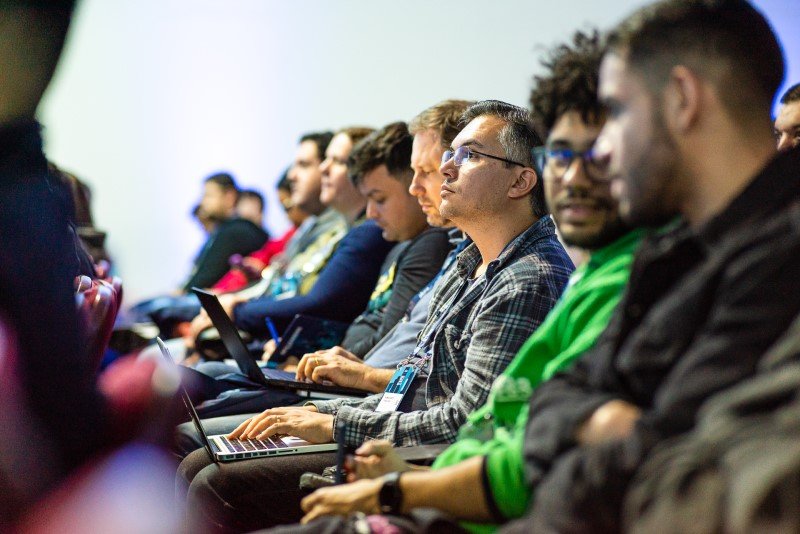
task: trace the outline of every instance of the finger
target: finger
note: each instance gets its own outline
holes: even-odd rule
[[[292,435],[292,430],[293,426],[290,424],[282,421],[283,422],[277,423],[277,422],[268,426],[259,433],[256,434],[249,439],[255,438],[260,440],[277,434],[281,434]]]
[[[301,520],[301,524],[306,524],[313,521],[324,514],[324,508],[320,506],[316,506],[310,510]]]
[[[277,423],[275,419],[266,418],[257,424],[252,427],[249,431],[244,434],[247,439],[258,439],[258,437],[267,429],[275,423]]]
[[[321,383],[327,380],[336,381],[332,379],[336,377],[335,367],[331,365],[321,365],[314,368],[312,372],[311,380],[316,383]]]
[[[302,357],[297,365],[296,378],[299,381],[304,381],[308,372],[307,365],[308,367],[308,363],[313,356],[312,354],[307,354]]]
[[[228,439],[238,439],[239,436],[243,435],[244,431],[248,426],[252,418],[246,420],[242,423],[227,436]]]
[[[304,512],[308,512],[320,501],[321,497],[319,488],[301,500],[301,508]]]
[[[363,443],[354,453],[360,456],[368,456],[372,455],[385,456],[392,448],[392,443],[386,440],[371,440]]]
[[[268,415],[264,411],[264,413],[258,415],[250,419],[249,423],[241,433],[240,436],[250,436],[254,429],[258,427]]]
[[[340,355],[344,358],[351,361],[361,363],[363,360],[352,353],[346,350],[342,349],[342,353]]]

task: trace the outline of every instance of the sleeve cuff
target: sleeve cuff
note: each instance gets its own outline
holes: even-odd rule
[[[481,468],[481,480],[483,487],[486,504],[489,511],[495,523],[504,523],[506,519],[501,512],[494,498],[489,481],[487,466],[487,457],[484,455]]]
[[[326,401],[310,401],[305,403],[304,406],[308,406],[310,405],[315,407],[319,413],[326,414],[336,414],[339,404],[336,400]]]

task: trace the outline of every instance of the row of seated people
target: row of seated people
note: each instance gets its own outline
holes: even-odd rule
[[[349,463],[351,484],[319,490],[301,500],[300,474],[333,465],[337,456],[328,452],[217,463],[202,448],[193,427],[180,426],[179,494],[185,492],[188,530],[248,531],[303,519],[307,526],[285,526],[283,531],[444,531],[525,531],[600,531],[697,528],[695,509],[679,500],[666,478],[705,453],[703,446],[718,437],[719,419],[763,412],[787,406],[783,420],[789,419],[797,384],[797,267],[797,202],[800,155],[795,148],[777,157],[767,115],[783,71],[782,53],[764,18],[745,1],[700,2],[667,0],[624,21],[603,44],[598,36],[580,34],[551,53],[531,95],[531,112],[499,101],[445,101],[422,112],[407,125],[394,123],[372,133],[352,128],[338,132],[323,151],[302,139],[290,177],[303,169],[319,174],[319,194],[306,197],[326,206],[310,226],[336,211],[345,226],[316,228],[329,240],[290,249],[253,294],[234,294],[220,299],[236,325],[256,338],[268,334],[267,317],[282,330],[296,313],[338,318],[369,329],[352,337],[352,351],[341,347],[304,355],[297,365],[298,378],[331,381],[378,393],[363,399],[318,400],[205,422],[209,429],[252,440],[288,434],[319,444],[335,441],[358,449]],[[80,352],[70,336],[52,370],[79,377],[72,390],[77,403],[46,422],[60,441],[73,446],[62,465],[76,465],[101,442],[96,431],[84,451],[69,436],[93,423],[102,428],[103,410],[69,351]],[[399,297],[403,255],[425,234],[438,236],[437,256],[389,322],[387,305]],[[44,334],[42,316],[56,333],[67,319],[61,300],[22,320],[12,317],[28,355],[40,355],[51,338]],[[719,479],[731,487],[709,489],[686,475],[700,506],[716,507],[703,526],[714,532],[743,519],[720,494],[743,481]],[[404,447],[428,443],[451,444],[428,470],[405,462],[400,454]],[[745,519],[763,529],[776,519],[776,494],[761,490]],[[785,440],[765,451],[784,462],[787,490],[797,470],[790,455],[777,455],[787,438],[772,424],[763,430]],[[170,344],[177,355],[211,324],[203,313],[193,321],[190,335]],[[554,220],[564,242],[585,250],[589,259],[576,270],[556,236]],[[21,310],[44,301],[21,302],[19,288],[9,285],[4,309]],[[252,386],[257,406],[286,401],[273,390]],[[413,377],[393,404],[391,395],[396,367]],[[775,129],[782,129],[795,101],[788,92]],[[60,287],[33,287],[32,296],[65,297]],[[35,236],[63,250],[63,234]],[[797,525],[797,515],[782,509],[781,526]],[[311,182],[292,178],[292,200]],[[0,477],[0,486],[15,488],[18,479]],[[414,514],[425,506],[447,515]],[[735,67],[727,70],[704,68],[722,62]],[[95,414],[88,422],[73,419],[82,412]],[[449,236],[426,226],[455,229]]]
[[[768,121],[771,98],[780,81],[780,53],[771,31],[757,24],[761,17],[746,4],[724,22],[751,36],[773,61],[758,72],[773,81],[769,92],[749,81],[751,114],[731,115],[724,100],[693,100],[695,118],[680,133],[692,141],[676,146],[648,132],[647,115],[629,123],[633,78],[652,58],[628,60],[629,50],[670,24],[689,33],[721,7],[693,5],[682,10],[658,9],[622,24],[606,49],[597,35],[578,35],[572,44],[558,47],[546,63],[551,73],[536,79],[531,112],[497,101],[439,103],[410,120],[411,149],[403,165],[414,170],[410,187],[432,226],[457,228],[464,236],[454,261],[446,261],[439,276],[414,299],[400,326],[410,326],[417,311],[416,334],[401,347],[397,328],[372,348],[365,362],[342,346],[305,355],[298,364],[297,378],[327,380],[377,393],[364,399],[319,400],[204,422],[210,433],[227,433],[230,438],[263,439],[288,433],[314,443],[338,442],[359,448],[351,465],[355,484],[318,491],[301,502],[300,475],[333,465],[336,454],[325,452],[215,464],[189,424],[179,428],[181,454],[189,453],[178,472],[187,489],[189,522],[196,528],[244,531],[327,515],[409,511],[430,505],[461,521],[460,528],[481,532],[532,512],[514,527],[607,532],[620,528],[622,499],[637,469],[657,444],[691,429],[703,401],[754,375],[757,363],[786,330],[799,310],[791,291],[797,239],[792,214],[796,196],[797,150],[777,159]],[[338,132],[323,156],[315,151],[323,182],[336,180],[335,166],[367,195],[367,214],[381,222],[371,184],[393,169],[391,150],[373,160],[397,125],[388,125],[358,142]],[[236,325],[256,336],[266,334],[265,319],[274,316],[282,328],[303,300],[295,292],[284,301],[276,295],[248,300],[236,295],[223,302]],[[391,447],[453,442],[427,472],[406,463]],[[728,142],[738,148],[696,170],[675,166],[714,145],[718,153]],[[403,398],[384,406],[396,368],[413,370]],[[576,272],[556,237],[551,215],[566,243],[585,249],[590,258]],[[746,55],[725,56],[721,46],[702,60],[755,61]],[[721,90],[723,79],[710,78],[692,87]],[[281,396],[263,387],[257,394],[267,406]],[[718,26],[713,37],[730,46],[730,29]],[[369,365],[373,357],[395,358],[384,370]],[[210,325],[207,315],[195,319],[193,335]],[[736,134],[732,140],[718,134],[719,120]],[[330,521],[308,525],[311,530],[332,528]],[[296,167],[304,163],[302,141]],[[623,187],[612,194],[612,178]],[[676,47],[677,62],[687,50]],[[742,155],[741,143],[753,149]]]

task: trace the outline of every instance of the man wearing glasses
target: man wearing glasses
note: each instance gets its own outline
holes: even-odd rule
[[[596,98],[596,89],[602,47],[598,36],[577,33],[571,46],[558,46],[546,63],[552,74],[538,79],[531,99],[538,128],[549,133],[546,146],[533,149],[538,168],[542,169],[547,202],[564,241],[589,253],[589,260],[575,271],[560,302],[495,383],[486,404],[471,414],[459,433],[459,439],[436,460],[431,471],[423,471],[402,461],[386,441],[367,442],[358,450],[354,463],[354,478],[368,479],[356,483],[319,491],[302,503],[309,521],[321,515],[343,515],[353,511],[375,512],[370,506],[381,504],[386,473],[401,490],[394,513],[407,514],[416,506],[435,507],[458,519],[477,521],[487,524],[464,523],[467,528],[478,532],[495,530],[496,525],[523,514],[530,497],[530,489],[524,482],[523,443],[525,425],[528,418],[527,401],[532,391],[543,381],[566,368],[591,347],[606,326],[627,281],[634,251],[640,240],[641,231],[630,232],[620,218],[616,202],[611,195],[605,160],[596,157],[592,148],[606,117]]]
[[[530,117],[526,110],[497,101],[484,101],[469,107],[461,120],[466,125],[444,157],[441,213],[474,240],[458,258],[456,267],[443,275],[433,295],[427,322],[418,337],[418,344],[399,367],[419,376],[426,367],[428,379],[406,378],[411,387],[401,394],[400,405],[386,402],[392,397],[381,393],[328,411],[325,401],[310,406],[270,409],[249,420],[233,432],[232,437],[262,438],[275,434],[291,434],[319,444],[341,438],[348,446],[360,446],[367,437],[385,439],[399,446],[453,442],[467,415],[485,403],[494,379],[500,375],[528,337],[541,324],[561,294],[574,266],[555,235],[555,228],[544,205],[542,183],[532,165],[531,149],[541,143],[530,125]],[[222,469],[208,468],[194,476],[186,471],[181,475],[190,480],[188,509],[202,510],[203,521],[245,531],[297,520],[302,516],[297,482],[303,471],[319,471],[335,462],[335,454],[327,453],[292,457],[274,457],[231,463]]]

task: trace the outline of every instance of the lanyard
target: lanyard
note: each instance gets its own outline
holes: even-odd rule
[[[436,335],[448,318],[450,312],[457,301],[469,293],[469,289],[481,282],[482,276],[475,279],[464,278],[458,288],[446,304],[438,309],[434,324],[429,328],[426,335],[416,346],[412,353],[398,364],[398,368],[409,365],[414,361],[413,366],[420,370],[424,368],[429,360],[433,357],[433,341]]]

